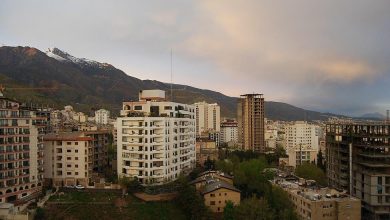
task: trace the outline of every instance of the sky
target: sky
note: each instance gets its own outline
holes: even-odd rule
[[[170,54],[173,50],[173,82],[218,91],[230,96],[236,96],[247,93],[263,93],[266,100],[284,102],[308,109],[357,116],[370,112],[379,112],[385,115],[385,110],[390,108],[390,0],[328,0],[324,1],[302,0],[289,1],[273,0],[192,0],[163,0],[157,1],[117,0],[113,1],[95,0],[40,1],[2,0],[0,4],[0,45],[21,46],[32,46],[44,51],[51,47],[56,47],[78,57],[83,57],[111,64],[132,76],[142,79],[153,79],[170,83]]]

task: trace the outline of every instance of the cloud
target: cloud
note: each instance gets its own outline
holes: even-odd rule
[[[203,88],[219,90],[226,94],[235,96],[249,92],[259,92],[265,94],[266,99],[286,102],[313,109],[344,113],[350,113],[364,111],[382,111],[386,103],[390,103],[382,94],[388,94],[390,90],[383,82],[388,82],[390,71],[390,21],[390,1],[384,0],[368,1],[364,0],[326,1],[299,0],[295,1],[250,0],[242,1],[225,0],[173,1],[121,1],[109,2],[100,0],[96,1],[5,1],[0,2],[0,43],[35,46],[41,49],[56,46],[69,52],[76,56],[85,57],[111,63],[137,77],[169,81],[170,63],[170,49],[174,49],[174,79],[176,83],[184,83]]]

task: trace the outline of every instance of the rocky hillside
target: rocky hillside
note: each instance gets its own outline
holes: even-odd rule
[[[119,109],[123,100],[137,100],[138,91],[144,89],[160,89],[170,91],[170,84],[152,80],[142,80],[128,75],[108,63],[101,63],[83,58],[78,58],[56,48],[52,48],[45,52],[31,47],[12,47],[2,46],[0,50],[0,83],[7,87],[6,95],[24,102],[30,102],[53,106],[60,108],[65,105],[70,104],[80,111],[88,112],[97,108],[108,108],[115,114]],[[237,99],[211,90],[205,90],[185,85],[173,84],[174,101],[186,103],[192,103],[204,100],[211,103],[216,102],[221,105],[222,116],[229,117],[235,117]],[[330,115],[317,112],[304,110],[285,103],[273,102],[266,102],[266,117],[273,119],[288,120],[301,120],[305,118],[309,120],[324,119]]]

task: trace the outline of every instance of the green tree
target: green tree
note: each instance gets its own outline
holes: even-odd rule
[[[227,201],[224,209],[223,210],[223,220],[234,220],[234,206],[233,202],[229,200],[230,201]]]
[[[318,167],[324,171],[325,173],[326,169],[324,161],[324,157],[322,152],[321,149],[320,149],[317,155],[317,167]]]
[[[302,178],[314,180],[320,185],[322,186],[326,186],[327,184],[327,179],[325,174],[323,170],[319,168],[314,164],[310,163],[304,163],[304,164],[297,166],[295,170],[295,174],[300,177]]]
[[[215,162],[214,160],[210,160],[209,156],[205,162],[204,161],[204,166],[206,170],[214,170],[215,168]]]
[[[266,196],[268,202],[270,206],[273,210],[275,214],[275,219],[284,220],[293,220],[298,219],[296,213],[294,212],[294,208],[292,203],[289,198],[287,192],[286,192],[282,189],[276,186],[272,186],[270,190]]]
[[[131,178],[124,176],[125,177],[121,177],[118,182],[121,185],[122,189],[122,193],[123,195],[127,193],[125,192],[131,192],[131,193],[140,191],[144,188],[142,186],[136,177],[132,178]]]
[[[243,200],[240,205],[235,208],[234,211],[234,215],[235,219],[257,220],[271,220],[276,219],[273,211],[266,200],[262,198],[259,199],[254,196],[253,197]]]
[[[258,196],[264,196],[266,192],[270,187],[269,178],[270,180],[271,176],[262,172],[267,166],[267,161],[263,158],[259,159],[254,159],[240,163],[234,172],[234,185],[241,190],[241,195],[245,198],[252,196],[252,194],[256,194]]]
[[[234,220],[234,204],[230,200],[226,203],[223,213],[223,220]]]
[[[40,220],[45,219],[45,212],[43,208],[39,207],[38,207],[35,212],[34,220]]]
[[[195,220],[209,219],[211,214],[207,207],[205,206],[203,198],[200,195],[193,186],[189,185],[187,179],[185,178],[179,178],[178,182],[180,186],[178,192],[178,196],[175,201],[176,201],[177,205],[182,208],[182,209],[186,214],[188,219]]]

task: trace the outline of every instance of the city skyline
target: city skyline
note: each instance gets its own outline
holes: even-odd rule
[[[49,47],[57,47],[77,57],[82,57],[110,63],[132,76],[144,79],[152,79],[169,82],[170,66],[170,49],[174,50],[174,83],[183,84],[218,91],[231,96],[254,92],[265,93],[266,100],[280,101],[317,111],[338,113],[355,116],[365,113],[378,112],[384,114],[390,103],[386,95],[390,91],[388,87],[390,80],[390,46],[385,41],[390,38],[390,22],[389,3],[385,1],[368,2],[362,1],[330,1],[318,3],[307,1],[300,1],[292,3],[278,3],[266,1],[249,1],[244,4],[227,0],[222,4],[208,1],[168,2],[157,1],[146,3],[121,1],[113,3],[98,1],[91,4],[87,1],[75,2],[43,1],[20,2],[4,1],[0,5],[0,44],[30,46],[45,50]]]

